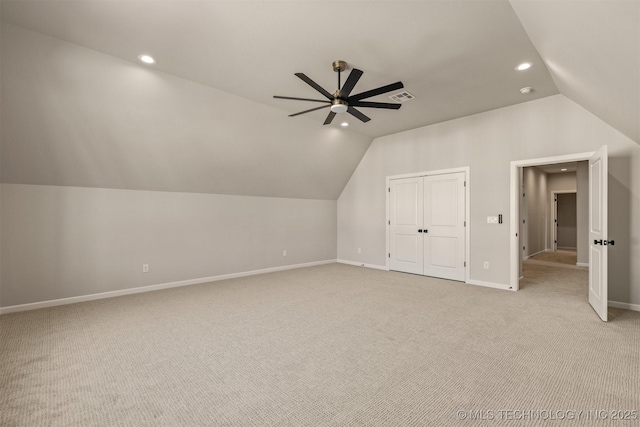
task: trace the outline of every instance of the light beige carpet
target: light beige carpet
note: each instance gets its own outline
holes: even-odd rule
[[[611,323],[602,323],[587,303],[582,270],[562,269],[566,275],[557,280],[548,266],[526,265],[522,290],[516,293],[405,274],[334,264],[0,316],[0,426],[378,426],[568,426],[572,425],[633,426],[639,422],[589,421],[586,411],[638,410],[640,405],[640,313],[611,309]],[[533,411],[548,420],[519,421],[512,418],[522,413],[499,411]],[[578,420],[549,421],[550,416],[563,416],[559,411],[585,411]],[[470,415],[485,421],[469,420]]]
[[[564,264],[575,266],[577,261],[577,253],[574,251],[559,250],[554,252],[542,252],[531,257],[532,260]]]

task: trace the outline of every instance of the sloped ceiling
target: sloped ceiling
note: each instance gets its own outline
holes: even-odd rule
[[[595,78],[589,74],[577,85],[574,77],[583,75],[578,66],[635,49],[635,58],[627,61],[638,68],[638,37],[624,37],[613,30],[622,20],[628,24],[623,33],[637,31],[638,19],[624,18],[636,6],[614,8],[612,20],[586,6],[592,1],[334,1],[56,1],[3,0],[2,180],[8,182],[258,195],[336,199],[373,138],[556,94],[558,89],[632,138],[631,116],[639,112],[630,95],[618,95],[618,87],[635,76],[632,70],[621,74],[599,65]],[[318,111],[292,118],[286,116],[318,105],[273,99],[273,95],[319,98],[315,91],[293,75],[302,71],[332,93],[338,82],[330,63],[338,58],[365,72],[353,94],[400,80],[415,97],[398,111],[362,109],[372,120],[365,124],[348,115],[338,116],[331,126],[322,126],[327,111]],[[564,30],[560,18],[550,19],[556,3],[564,4],[565,15],[576,13],[584,18],[582,30]],[[611,53],[604,47],[591,53],[593,41],[587,33],[594,27],[612,43],[624,44]],[[151,68],[135,61],[139,53],[153,54],[159,62]],[[515,64],[529,60],[536,65],[526,72],[515,72]],[[518,90],[526,85],[535,88],[530,95],[522,95]],[[54,99],[71,110],[50,107]],[[585,52],[575,60],[566,50]],[[606,106],[592,102],[596,98],[609,100]],[[390,102],[385,94],[370,100]],[[351,126],[344,130],[339,124],[346,119]]]
[[[336,199],[371,142],[369,137],[335,128],[312,127],[303,121],[291,121],[277,109],[221,91],[31,31],[5,23],[2,27],[2,178],[5,183],[35,184],[279,197],[323,199]]]
[[[321,99],[318,93],[295,76],[302,71],[332,93],[337,89],[337,76],[330,66],[335,59],[365,71],[353,94],[401,80],[416,98],[397,111],[365,110],[372,120],[365,125],[347,114],[340,117],[349,120],[351,130],[372,138],[555,94],[558,90],[507,0],[476,1],[265,1],[4,1],[2,17],[8,22],[130,61],[145,51],[158,59],[157,69],[279,109],[286,115],[319,106],[313,103],[273,99],[273,94]],[[290,120],[310,122],[320,128],[328,111],[317,111]],[[531,61],[539,65],[525,73],[516,73],[513,68],[522,61]],[[524,86],[532,86],[536,91],[524,97],[518,90]],[[370,100],[390,102],[386,94]],[[341,120],[335,120],[334,127],[339,127]]]
[[[573,100],[636,142],[640,144],[640,0],[552,1],[510,0],[514,10],[547,66],[560,92]]]

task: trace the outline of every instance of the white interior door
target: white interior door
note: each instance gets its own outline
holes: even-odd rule
[[[424,275],[460,281],[465,281],[465,194],[464,190],[465,172],[438,175],[426,176],[424,183],[424,218],[423,227],[424,249]]]
[[[422,235],[423,208],[424,204],[423,197],[423,177],[390,180],[390,209],[389,213],[390,250],[389,268],[393,270],[417,274],[423,274],[424,256],[423,252]]]
[[[590,266],[589,273],[589,302],[603,321],[607,321],[608,292],[607,269],[607,251],[608,243],[607,239],[608,205],[608,169],[607,146],[602,146],[589,161],[589,239],[590,244],[589,259]]]
[[[554,208],[553,227],[553,241],[552,243],[553,251],[556,252],[558,248],[557,245],[558,217],[558,211],[557,198],[558,194],[554,192],[553,197]]]
[[[522,261],[527,258],[526,248],[527,244],[527,236],[528,228],[527,219],[528,213],[527,209],[525,188],[523,175],[524,173],[524,168],[519,168],[519,178],[521,193],[519,209],[520,216],[519,227],[520,231],[519,248],[520,259],[519,270],[519,276],[523,277],[522,265]]]

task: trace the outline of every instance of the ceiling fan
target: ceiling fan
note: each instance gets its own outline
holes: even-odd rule
[[[364,101],[364,99],[396,90],[400,89],[404,87],[402,82],[398,82],[350,96],[351,92],[362,75],[363,71],[353,68],[343,86],[341,88],[341,72],[345,71],[347,64],[345,61],[333,61],[333,70],[338,73],[338,89],[332,94],[327,91],[308,77],[303,73],[296,73],[294,74],[324,96],[326,100],[280,96],[274,96],[274,98],[325,103],[325,105],[289,115],[291,117],[322,109],[330,106],[330,111],[324,123],[325,126],[331,123],[336,114],[347,112],[365,123],[372,120],[354,107],[373,108],[392,109],[396,110],[401,108],[400,104]]]

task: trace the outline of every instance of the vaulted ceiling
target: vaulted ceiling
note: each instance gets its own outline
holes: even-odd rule
[[[201,143],[183,143],[177,157],[165,135],[170,129],[151,133],[160,142],[151,150],[166,147],[162,167],[172,164],[180,171],[180,178],[160,177],[159,165],[149,165],[140,153],[130,152],[133,141],[120,145],[116,156],[101,144],[103,158],[124,158],[140,170],[148,169],[147,177],[106,171],[90,178],[64,163],[69,146],[56,169],[46,165],[50,158],[35,163],[31,173],[23,164],[38,147],[26,150],[23,145],[43,143],[47,130],[34,134],[10,126],[3,134],[3,154],[25,160],[12,167],[3,160],[2,181],[228,193],[290,197],[337,198],[372,138],[557,94],[563,93],[635,141],[640,143],[640,9],[638,1],[522,1],[518,0],[458,1],[59,1],[2,0],[2,18],[4,22],[118,58],[125,68],[145,68],[151,73],[159,72],[212,88],[193,104],[211,107],[210,116],[189,112],[187,134],[202,123]],[[330,64],[339,59],[364,72],[353,94],[400,80],[415,99],[405,102],[399,111],[362,109],[372,120],[366,124],[347,114],[338,116],[331,125],[323,126],[327,109],[291,118],[287,115],[318,106],[310,102],[273,99],[273,95],[322,99],[321,95],[293,74],[301,71],[332,93],[337,87],[337,77]],[[239,143],[226,144],[203,137],[217,124],[238,126]],[[151,54],[159,61],[153,66],[141,65],[136,58],[141,53]],[[3,56],[19,57],[15,42],[6,51],[3,37]],[[525,72],[516,72],[514,67],[525,60],[535,65]],[[11,102],[23,103],[21,95],[8,89]],[[224,176],[238,176],[239,184],[225,183]],[[534,91],[523,96],[519,89],[530,85]],[[369,99],[389,103],[388,94]],[[9,106],[3,101],[3,126]],[[234,174],[231,159],[240,159]],[[350,124],[346,130],[339,126],[344,120]],[[169,117],[176,112],[163,112],[160,117]],[[104,126],[96,123],[87,133]],[[51,40],[48,51],[58,49]],[[194,97],[179,100],[186,105]],[[86,70],[100,75],[99,68]],[[231,139],[228,131],[220,138]],[[44,71],[36,80],[47,78]],[[127,138],[124,129],[119,140]]]
[[[511,0],[513,8],[550,72],[559,91],[579,104],[636,142],[640,144],[640,0],[551,1]]]

